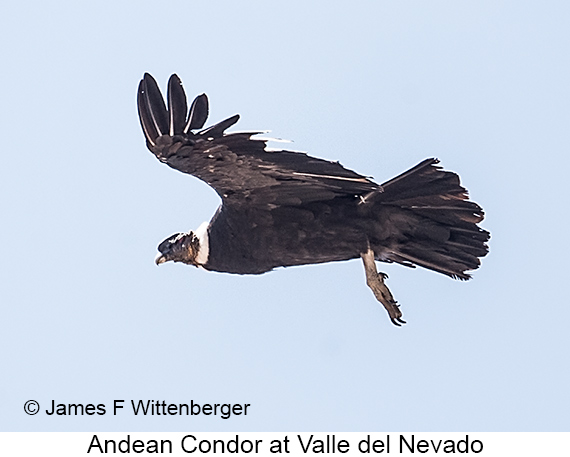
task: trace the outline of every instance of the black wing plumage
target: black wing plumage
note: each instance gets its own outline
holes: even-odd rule
[[[226,135],[225,131],[239,120],[238,114],[202,130],[208,115],[208,100],[205,94],[198,96],[188,111],[185,93],[180,80],[176,75],[172,75],[168,83],[167,106],[153,77],[146,73],[138,89],[138,107],[140,120],[149,148],[162,162],[182,172],[196,176],[214,188],[224,201],[233,204],[245,203],[256,206],[273,205],[297,205],[315,201],[329,200],[341,195],[356,195],[380,190],[380,186],[364,176],[343,167],[340,163],[315,158],[303,153],[287,151],[266,151],[266,140],[251,137],[262,132],[232,133]]]
[[[468,199],[466,189],[461,186],[458,174],[440,169],[437,159],[427,159],[411,169],[381,185],[335,162],[319,159],[299,152],[266,150],[266,140],[252,137],[260,132],[224,133],[240,119],[237,114],[203,130],[208,114],[208,100],[205,94],[198,96],[188,109],[184,90],[179,78],[173,74],[169,80],[166,104],[155,80],[146,73],[138,89],[138,111],[148,147],[158,159],[175,169],[195,176],[213,187],[223,200],[223,205],[209,225],[218,245],[212,244],[207,268],[233,273],[261,273],[276,267],[345,260],[357,257],[372,248],[376,260],[399,263],[411,267],[419,265],[455,278],[469,279],[467,271],[476,269],[488,251],[489,233],[477,225],[484,217],[481,207]]]

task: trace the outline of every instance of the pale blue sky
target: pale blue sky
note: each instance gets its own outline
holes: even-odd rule
[[[568,431],[570,370],[568,357],[570,308],[567,293],[570,85],[570,6],[564,1],[302,1],[278,2],[247,1],[173,2],[5,2],[0,6],[2,55],[0,114],[2,167],[0,171],[3,259],[0,268],[3,330],[0,334],[2,376],[0,430],[5,431],[223,431],[403,431]],[[204,183],[163,166],[145,147],[136,112],[136,87],[145,70],[156,76],[162,88],[173,71],[182,78],[189,98],[206,91],[211,102],[211,123],[240,112],[239,130],[270,129],[273,136],[295,140],[291,147],[341,163],[382,183],[427,157],[438,157],[446,169],[456,171],[488,216],[482,225],[491,232],[490,253],[470,282],[459,282],[426,270],[380,265],[390,276],[389,285],[403,307],[407,327],[394,328],[366,285],[360,261],[279,270],[256,278],[203,272],[180,264],[154,265],[157,244],[174,232],[195,228],[214,214],[219,198]],[[22,405],[31,398],[41,403],[104,403],[110,411],[113,399],[151,399],[177,403],[251,403],[247,417],[136,417],[131,414],[75,417],[26,416]]]

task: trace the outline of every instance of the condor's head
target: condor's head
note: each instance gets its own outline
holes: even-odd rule
[[[160,253],[156,256],[155,263],[159,265],[168,261],[179,262],[196,266],[199,266],[197,259],[200,249],[200,240],[191,230],[187,233],[177,233],[169,237],[159,244],[158,249]]]

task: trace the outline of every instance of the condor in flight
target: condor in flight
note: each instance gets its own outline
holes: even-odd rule
[[[426,159],[414,167],[381,185],[334,162],[316,158],[299,152],[266,150],[266,140],[252,137],[261,132],[225,133],[240,117],[235,115],[208,128],[203,128],[208,116],[208,100],[206,94],[198,95],[188,110],[185,92],[177,75],[170,76],[166,104],[155,80],[146,73],[138,88],[138,111],[148,148],[160,161],[177,170],[194,176],[211,185],[223,202],[209,223],[205,223],[194,232],[176,233],[159,244],[156,264],[169,261],[180,262],[214,271],[238,274],[261,274],[278,267],[312,264],[362,258],[368,285],[385,308],[394,324],[404,323],[400,309],[385,283],[386,274],[377,272],[375,261],[394,262],[410,267],[420,266],[464,281],[471,276],[465,272],[479,267],[481,258],[487,254],[490,234],[476,225],[485,217],[481,207],[469,200],[457,174],[442,170],[435,158]]]

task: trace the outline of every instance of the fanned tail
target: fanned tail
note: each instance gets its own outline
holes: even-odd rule
[[[468,200],[468,192],[460,183],[459,176],[452,172],[442,170],[437,159],[431,158],[423,161],[415,167],[388,181],[382,185],[383,192],[368,196],[369,201],[397,209],[397,215],[392,211],[392,221],[406,237],[393,242],[388,252],[383,253],[384,260],[393,261],[409,266],[418,265],[460,279],[469,279],[470,275],[466,271],[479,268],[481,258],[489,252],[486,242],[490,239],[490,233],[476,225],[484,219],[484,212],[478,204]]]

